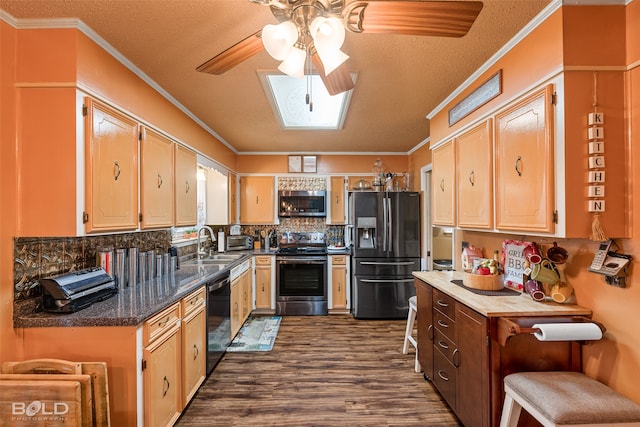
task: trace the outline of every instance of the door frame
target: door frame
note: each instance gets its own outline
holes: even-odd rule
[[[426,271],[432,270],[432,234],[431,195],[431,184],[432,164],[430,163],[420,168],[420,187],[423,194],[422,208],[424,213],[423,217],[422,232],[422,245],[421,270]]]

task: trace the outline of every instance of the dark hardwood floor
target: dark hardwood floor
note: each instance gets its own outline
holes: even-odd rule
[[[411,345],[409,354],[403,356],[402,349],[406,320],[355,320],[349,315],[325,316],[284,316],[274,347],[271,352],[227,353],[200,389],[179,420],[177,426],[457,426],[458,421],[431,384],[413,370],[415,354]]]

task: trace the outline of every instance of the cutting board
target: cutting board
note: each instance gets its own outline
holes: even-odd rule
[[[79,381],[3,379],[0,382],[0,419],[3,426],[12,427],[82,427],[82,386]]]
[[[110,419],[107,366],[105,362],[74,362],[57,359],[34,359],[30,360],[17,362],[4,362],[0,371],[4,374],[54,374],[83,375],[90,376],[91,380],[91,397],[92,405],[87,407],[91,409],[92,420],[95,421],[95,427],[110,427]]]

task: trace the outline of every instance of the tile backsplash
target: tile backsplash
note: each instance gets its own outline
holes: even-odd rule
[[[140,251],[155,250],[161,252],[167,252],[171,242],[171,234],[169,230],[157,230],[153,231],[93,236],[48,238],[28,237],[18,237],[14,239],[14,302],[37,299],[42,295],[42,290],[38,281],[42,278],[96,266],[96,250],[100,247],[122,248],[137,247]]]

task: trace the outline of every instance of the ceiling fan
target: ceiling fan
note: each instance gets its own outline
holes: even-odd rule
[[[268,7],[280,24],[274,25],[269,24],[215,56],[196,68],[197,71],[218,75],[223,74],[240,63],[265,49],[275,59],[283,61],[278,68],[286,74],[300,77],[304,76],[305,62],[309,58],[330,94],[334,95],[352,89],[354,85],[348,67],[345,62],[348,57],[340,48],[344,39],[345,30],[355,33],[377,33],[450,37],[462,37],[467,33],[483,7],[483,3],[479,1],[369,0],[356,0],[346,5],[346,0],[248,0],[254,3]]]

